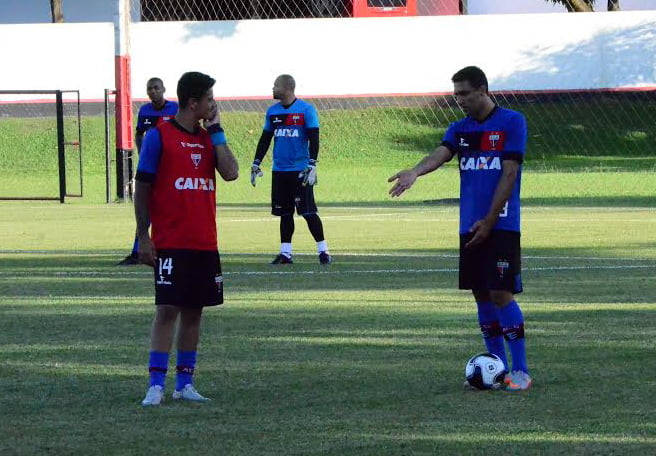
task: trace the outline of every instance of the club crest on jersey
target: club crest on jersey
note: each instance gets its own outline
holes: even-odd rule
[[[488,151],[503,150],[505,139],[505,135],[503,131],[492,131],[483,133],[481,148],[481,150]]]
[[[462,157],[460,161],[460,168],[462,171],[475,170],[501,170],[501,161],[499,157],[490,157],[481,156],[477,157]]]
[[[202,158],[202,155],[199,153],[191,153],[190,156],[195,168],[198,169],[198,167]]]
[[[288,114],[285,120],[285,125],[288,126],[296,125],[297,126],[301,126],[305,125],[304,116],[304,114],[300,113],[291,113],[293,114]]]
[[[505,260],[501,259],[497,261],[497,270],[499,274],[499,277],[502,278],[505,274],[505,273],[509,268],[509,262]]]
[[[180,177],[175,180],[174,185],[177,190],[192,190],[211,191],[215,190],[214,180],[210,178],[190,177]]]

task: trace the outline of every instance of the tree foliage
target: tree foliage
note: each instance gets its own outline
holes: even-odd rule
[[[596,0],[546,0],[552,3],[557,4],[561,4],[565,6],[569,12],[590,12],[594,11],[594,7],[597,2]],[[606,0],[606,9],[609,11],[620,11],[620,0]]]

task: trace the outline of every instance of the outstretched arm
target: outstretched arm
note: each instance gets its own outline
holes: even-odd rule
[[[413,168],[401,171],[390,177],[387,182],[392,182],[396,181],[388,193],[393,197],[399,196],[412,186],[418,177],[431,172],[437,169],[452,158],[453,154],[446,146],[441,145],[436,148],[432,154],[425,157],[418,163]]]

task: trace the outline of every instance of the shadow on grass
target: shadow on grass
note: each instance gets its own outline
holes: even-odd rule
[[[409,304],[446,298],[458,302],[471,302],[470,293],[457,290],[458,270],[458,253],[455,249],[396,250],[382,253],[343,255],[336,253],[334,264],[328,267],[319,266],[314,255],[297,255],[294,265],[274,266],[268,264],[269,256],[258,254],[224,254],[222,260],[225,277],[227,299],[240,301],[262,299],[280,303],[314,302],[318,305],[346,300],[364,303],[371,298],[384,298]],[[600,251],[596,248],[538,248],[524,249],[523,273],[526,292],[521,299],[536,302],[587,303],[656,303],[656,290],[653,286],[653,271],[656,267],[656,260],[638,257],[642,246],[636,243],[628,250]],[[13,302],[48,301],[97,302],[102,306],[111,300],[152,303],[154,290],[152,271],[144,266],[118,268],[95,255],[5,255],[0,272],[0,297],[5,303],[4,309]],[[408,290],[409,302],[403,295],[404,290]],[[554,292],[554,283],[558,283],[558,291]]]
[[[538,206],[569,207],[631,207],[641,208],[648,207],[652,208],[656,206],[656,198],[652,196],[573,196],[569,197],[522,197],[522,207]],[[418,201],[410,201],[391,197],[387,200],[367,201],[322,201],[318,203],[320,212],[324,208],[396,208],[410,208],[414,207],[423,208],[427,206],[458,206],[460,200],[456,198],[447,198]],[[222,203],[217,207],[234,208],[243,208],[252,209],[257,208],[262,209],[265,215],[270,215],[270,205],[265,203],[240,203]]]

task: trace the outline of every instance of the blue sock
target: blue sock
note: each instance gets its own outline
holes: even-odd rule
[[[176,390],[181,391],[187,384],[193,384],[193,375],[195,368],[197,351],[177,351],[177,363],[176,386]]]
[[[161,352],[151,351],[149,358],[149,366],[150,386],[156,386],[158,385],[164,388],[166,375],[168,367],[169,352]]]
[[[524,330],[524,322],[523,315],[519,306],[514,299],[507,305],[499,309],[499,314],[504,336],[508,344],[511,353],[513,370],[518,370],[528,373],[526,354]]]
[[[136,255],[138,252],[138,237],[135,236],[135,237],[131,254]]]
[[[497,308],[492,302],[477,302],[478,310],[478,317],[479,323],[485,344],[488,352],[498,356],[503,362],[508,371],[508,366],[504,343],[504,338]]]

